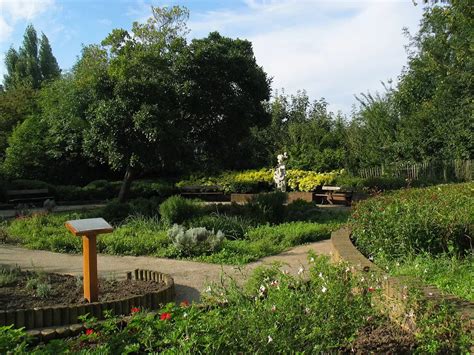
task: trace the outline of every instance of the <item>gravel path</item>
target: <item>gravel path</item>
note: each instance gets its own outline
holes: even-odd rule
[[[316,253],[329,255],[332,251],[330,239],[318,242],[295,247],[278,255],[267,257],[242,267],[202,263],[190,261],[158,258],[142,256],[138,257],[130,256],[115,256],[99,254],[98,259],[99,276],[125,278],[125,272],[138,268],[155,270],[169,274],[174,278],[176,286],[177,302],[186,299],[190,301],[199,301],[200,293],[211,282],[219,282],[222,273],[233,277],[238,281],[244,280],[253,269],[259,265],[280,262],[284,264],[283,268],[291,273],[296,274],[301,266],[308,270],[307,252],[312,250]],[[23,269],[31,269],[76,275],[82,275],[82,255],[64,254],[38,250],[31,250],[9,245],[0,245],[0,264],[18,265]]]

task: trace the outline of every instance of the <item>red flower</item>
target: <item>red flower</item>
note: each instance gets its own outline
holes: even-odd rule
[[[140,311],[140,309],[136,307],[132,307],[134,308],[131,308],[131,313],[136,313]]]
[[[89,336],[95,333],[93,329],[86,329],[85,333],[88,337]]]
[[[370,292],[374,292],[375,290],[375,288],[371,287],[369,287],[368,290]]]
[[[160,320],[167,320],[171,319],[171,313],[165,312],[160,315]]]
[[[189,301],[185,300],[181,302],[180,305],[180,306],[184,308],[189,306]]]

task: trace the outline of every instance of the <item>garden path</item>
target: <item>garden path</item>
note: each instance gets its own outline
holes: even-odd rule
[[[125,278],[125,272],[138,268],[155,270],[169,274],[175,279],[176,287],[177,301],[187,300],[199,301],[200,293],[212,282],[219,282],[223,273],[232,277],[238,281],[244,281],[251,271],[260,265],[280,262],[284,264],[282,268],[295,275],[301,267],[308,269],[307,253],[311,250],[318,254],[329,255],[333,250],[330,240],[321,241],[295,247],[275,256],[266,257],[260,260],[241,267],[226,265],[211,264],[182,260],[167,259],[143,256],[115,256],[99,254],[98,259],[99,275],[110,277]],[[82,256],[37,250],[30,250],[15,246],[2,244],[0,248],[0,264],[18,265],[23,269],[31,269],[76,275],[82,275]]]

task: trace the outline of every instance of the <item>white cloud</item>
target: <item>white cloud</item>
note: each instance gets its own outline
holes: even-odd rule
[[[0,0],[0,42],[7,41],[10,37],[14,26],[17,21],[24,20],[30,21],[54,6],[54,0]]]
[[[0,15],[0,43],[4,41],[9,38],[13,30],[13,29]]]
[[[257,61],[273,79],[273,89],[284,88],[287,93],[292,93],[304,88],[313,99],[324,97],[329,101],[331,110],[341,110],[348,114],[355,100],[353,95],[368,91],[381,90],[380,81],[397,77],[406,61],[404,46],[407,42],[402,33],[402,28],[406,26],[415,31],[421,15],[421,8],[413,6],[412,2],[389,0],[356,1],[284,0],[244,0],[247,7],[237,12],[229,10],[217,11],[191,15],[190,27],[192,36],[204,36],[210,31],[217,30],[225,35],[249,39],[253,44]]]

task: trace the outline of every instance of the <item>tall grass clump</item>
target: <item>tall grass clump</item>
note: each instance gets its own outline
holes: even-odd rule
[[[178,195],[176,195],[168,198],[160,205],[159,210],[160,215],[164,223],[171,227],[174,224],[181,224],[187,220],[198,216],[202,209],[198,201],[186,199]]]

